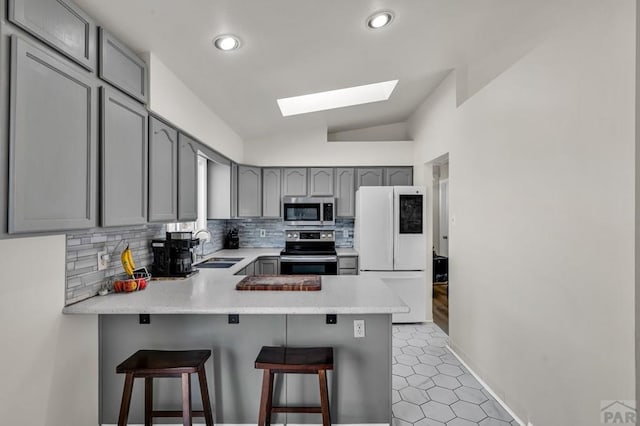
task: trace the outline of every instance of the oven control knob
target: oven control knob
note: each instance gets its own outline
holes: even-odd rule
[[[289,233],[287,233],[286,236],[287,238],[291,238],[292,235]]]
[[[327,235],[325,234],[321,234],[321,238],[323,239],[327,237]]]
[[[294,238],[298,238],[298,234],[296,233],[294,233],[293,236]]]

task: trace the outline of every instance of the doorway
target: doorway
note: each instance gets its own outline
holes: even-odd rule
[[[433,164],[433,190],[434,194],[433,229],[433,300],[432,305],[434,321],[445,333],[449,334],[449,303],[448,298],[449,290],[448,264],[449,260],[449,156]]]

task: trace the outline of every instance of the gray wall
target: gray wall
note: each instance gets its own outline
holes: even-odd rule
[[[226,315],[152,315],[150,325],[139,325],[137,315],[101,315],[100,320],[100,364],[101,424],[116,424],[124,380],[124,376],[115,373],[115,367],[138,349],[212,349],[213,355],[206,365],[207,378],[215,413],[215,423],[253,423],[257,422],[262,371],[254,369],[254,360],[263,345],[313,346],[333,346],[335,370],[328,374],[332,423],[391,423],[391,315],[339,315],[337,325],[326,325],[324,315],[240,315],[240,324],[228,325]],[[275,403],[310,404],[319,404],[317,376],[289,375],[276,381]],[[180,409],[180,381],[173,379],[157,379],[154,391],[154,404],[156,409]],[[130,423],[143,423],[143,380],[138,379],[135,384],[129,419]],[[273,423],[320,423],[319,415],[286,414],[273,417]],[[365,319],[366,338],[353,339],[353,319]],[[192,381],[194,410],[201,409],[201,398],[196,382]]]

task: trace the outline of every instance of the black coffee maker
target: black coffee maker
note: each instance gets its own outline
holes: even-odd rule
[[[199,271],[193,268],[192,261],[192,251],[199,243],[199,239],[193,239],[191,232],[167,232],[165,241],[160,239],[152,240],[151,245],[153,253],[152,276],[159,277],[186,277]]]

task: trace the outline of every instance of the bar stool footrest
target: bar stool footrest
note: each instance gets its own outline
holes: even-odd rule
[[[272,412],[277,413],[322,413],[322,407],[316,406],[311,407],[305,406],[272,406]]]
[[[179,410],[171,411],[173,410],[163,410],[161,411],[152,411],[151,416],[154,417],[164,417],[168,418],[179,417],[179,418],[183,417],[183,411]],[[204,411],[200,410],[198,411],[194,410],[191,412],[193,417],[205,417]]]

